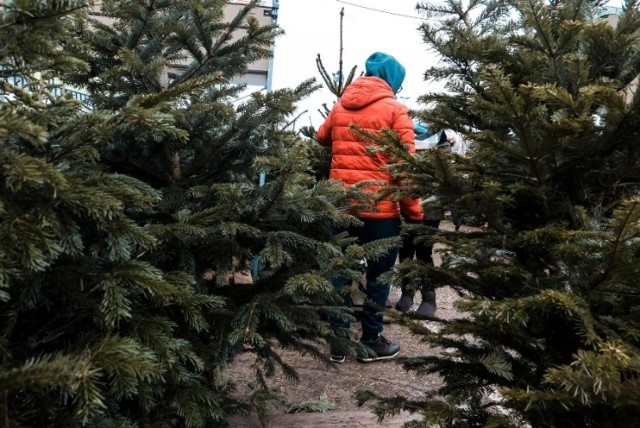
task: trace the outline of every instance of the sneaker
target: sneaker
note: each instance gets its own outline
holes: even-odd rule
[[[358,356],[358,361],[367,363],[377,361],[391,359],[395,357],[399,354],[400,346],[396,343],[392,343],[383,336],[380,335],[374,340],[369,341],[361,339],[360,343],[371,349],[372,353],[371,352],[366,355],[362,355]]]
[[[345,355],[333,354],[333,352],[330,356],[330,361],[332,361],[334,363],[343,363],[346,361],[346,357]]]
[[[395,309],[401,312],[405,312],[407,311],[412,307],[413,303],[413,297],[409,295],[402,294],[400,299],[398,301],[395,306]]]
[[[345,355],[348,351],[349,344],[341,343],[337,343],[332,346],[329,359],[334,363],[344,363],[346,360],[346,355]],[[336,328],[333,333],[338,337],[344,340],[345,339],[351,343],[350,337],[348,331]]]

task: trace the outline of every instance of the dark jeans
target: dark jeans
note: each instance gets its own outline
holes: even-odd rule
[[[399,252],[399,261],[401,262],[408,259],[413,259],[414,255],[417,260],[433,265],[432,253],[433,245],[416,245],[415,241],[416,235],[412,233],[403,235],[403,241],[402,246]],[[423,220],[423,225],[437,229],[439,226],[440,220]],[[407,288],[403,283],[401,287],[403,294],[413,296],[414,293]],[[426,291],[432,291],[428,288],[423,288],[421,291],[423,295],[423,299]]]
[[[362,339],[367,340],[375,339],[383,330],[383,314],[378,310],[384,310],[390,291],[390,284],[378,281],[379,276],[393,268],[397,259],[399,248],[395,248],[385,255],[375,260],[367,260],[366,281],[366,298],[363,308],[361,320],[362,324]],[[362,219],[364,226],[347,229],[350,235],[357,237],[359,244],[364,244],[379,239],[399,236],[401,223],[399,218],[391,219]],[[346,278],[337,278],[332,281],[335,287],[345,287],[351,285],[351,280]],[[332,320],[331,325],[335,327],[350,328],[349,322],[336,320]],[[351,306],[351,297],[349,293],[345,293],[345,305]]]

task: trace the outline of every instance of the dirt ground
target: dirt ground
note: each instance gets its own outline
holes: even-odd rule
[[[406,371],[393,360],[383,362],[361,363],[349,356],[345,363],[328,367],[308,356],[285,352],[281,355],[296,368],[300,378],[299,383],[293,383],[279,373],[268,380],[271,387],[285,398],[287,405],[281,410],[285,412],[304,401],[318,401],[324,396],[334,404],[336,411],[345,411],[362,410],[355,404],[354,395],[359,389],[368,389],[384,395],[402,395],[409,398],[417,398],[424,392],[435,388],[441,383],[437,376],[418,377],[415,373]],[[400,344],[400,356],[420,356],[433,354],[436,350],[423,343],[404,326],[392,322],[385,324],[384,336]],[[237,359],[230,371],[230,377],[240,385],[246,385],[251,379],[252,372],[250,367],[254,358],[248,354]],[[455,292],[446,286],[437,290],[438,309],[436,315],[448,318],[456,314],[452,304],[456,299]],[[394,290],[389,300],[393,305],[400,298],[400,290]],[[360,336],[360,326],[356,323],[351,326],[356,338]],[[418,295],[417,302],[412,309],[415,310],[420,300]],[[417,321],[425,324],[429,321]],[[249,393],[248,389],[243,393]]]
[[[440,384],[440,379],[435,375],[420,377],[413,372],[406,372],[395,360],[362,364],[349,356],[344,364],[338,364],[328,367],[308,356],[285,352],[282,357],[295,367],[300,377],[299,383],[293,383],[279,373],[268,380],[270,386],[284,397],[286,404],[280,409],[274,409],[274,412],[289,413],[302,402],[326,400],[336,406],[330,412],[352,412],[366,410],[357,406],[354,395],[358,390],[367,389],[387,396],[400,395],[410,398],[418,398],[426,391],[432,390]],[[431,355],[438,351],[427,344],[423,343],[407,328],[394,322],[387,322],[383,334],[391,340],[400,343],[400,356],[416,356]],[[447,319],[459,316],[453,306],[457,298],[456,292],[448,287],[437,288],[437,316]],[[239,385],[243,386],[250,382],[252,357],[248,355],[237,359],[228,374]],[[400,297],[399,287],[393,287],[389,301],[392,307]],[[352,326],[351,330],[357,338],[361,337],[359,325],[356,321]],[[419,293],[415,297],[412,311],[416,309],[421,300]],[[238,394],[249,394],[249,388],[241,389]],[[441,228],[450,228],[450,223],[442,222]],[[430,321],[416,321],[424,324]]]

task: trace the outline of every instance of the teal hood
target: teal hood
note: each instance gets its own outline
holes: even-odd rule
[[[396,94],[400,88],[404,80],[406,72],[404,67],[392,56],[381,52],[375,52],[366,60],[365,69],[366,69],[365,76],[376,76],[386,81],[391,88],[394,94]]]

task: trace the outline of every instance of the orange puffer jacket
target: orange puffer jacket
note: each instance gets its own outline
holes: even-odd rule
[[[383,79],[373,76],[359,78],[349,85],[338,102],[331,111],[317,132],[317,139],[321,144],[332,147],[330,178],[343,181],[347,187],[360,182],[373,180],[382,181],[388,184],[396,184],[391,174],[382,170],[388,163],[388,155],[380,152],[367,153],[367,145],[372,144],[361,141],[360,136],[350,129],[350,125],[355,125],[367,131],[376,132],[386,128],[395,131],[408,146],[411,153],[415,153],[413,122],[408,115],[408,109],[396,100],[390,87]],[[419,199],[403,199],[400,203],[387,199],[378,202],[375,211],[357,213],[358,218],[383,219],[400,217],[401,207],[404,216],[413,220],[421,220],[423,215]],[[366,190],[375,192],[382,186],[372,186]]]

